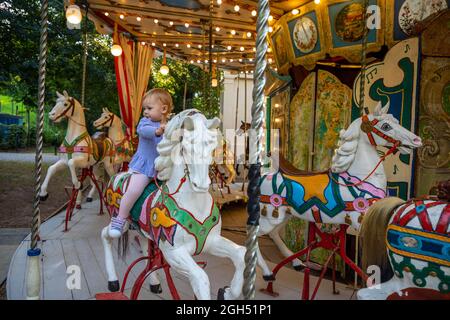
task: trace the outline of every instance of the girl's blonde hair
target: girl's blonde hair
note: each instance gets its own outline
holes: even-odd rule
[[[159,99],[162,104],[167,106],[168,108],[167,114],[171,114],[173,107],[173,101],[171,96],[169,92],[168,93],[165,89],[159,88],[153,88],[144,94],[142,102],[144,103],[147,98],[148,100],[151,96],[155,95],[157,99]]]

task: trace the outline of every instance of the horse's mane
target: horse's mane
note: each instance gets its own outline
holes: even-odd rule
[[[338,173],[345,172],[350,166],[354,160],[358,145],[358,140],[360,132],[361,118],[354,120],[350,125],[347,130],[341,130],[339,137],[338,147],[335,151],[334,155],[332,158],[331,171]]]
[[[195,109],[188,109],[174,116],[168,123],[165,129],[161,142],[157,145],[157,149],[159,156],[155,160],[155,168],[158,172],[158,179],[165,181],[169,179],[171,175],[173,163],[171,157],[172,151],[175,146],[180,143],[181,134],[180,130],[184,120],[191,112],[200,112]]]

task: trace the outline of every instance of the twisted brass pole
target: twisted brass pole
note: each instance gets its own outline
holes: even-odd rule
[[[369,114],[369,109],[365,106],[365,84],[366,54],[368,37],[367,20],[367,14],[368,0],[365,0],[363,6],[363,13],[362,24],[363,32],[361,54],[361,70],[360,83],[359,102],[361,113]]]
[[[248,185],[247,192],[248,198],[247,209],[248,213],[246,246],[244,278],[243,294],[245,299],[254,299],[255,295],[256,266],[257,260],[257,251],[258,247],[257,236],[259,225],[260,210],[259,203],[260,190],[259,186],[261,165],[260,161],[261,151],[262,126],[264,118],[264,114],[263,110],[264,104],[264,95],[265,79],[264,74],[266,67],[266,62],[267,42],[266,38],[268,30],[268,20],[270,13],[269,0],[258,0],[256,35],[256,60],[254,77],[253,98],[253,102],[251,112],[252,117],[250,135],[250,146],[249,159],[250,167],[248,175]]]

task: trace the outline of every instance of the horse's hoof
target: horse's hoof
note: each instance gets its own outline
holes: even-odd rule
[[[230,288],[227,286],[223,288],[219,288],[217,296],[217,300],[225,300],[225,295],[224,297],[227,288]]]
[[[156,284],[158,285],[150,285],[150,291],[155,294],[159,294],[162,293],[162,288],[160,284]]]
[[[48,193],[44,196],[39,196],[41,202],[42,201],[46,201],[48,199],[49,195]]]
[[[274,281],[276,280],[274,275],[272,274],[268,275],[263,275],[263,279],[266,281]]]
[[[294,270],[298,271],[302,271],[305,267],[305,266],[301,264],[299,265],[295,265],[293,266]]]
[[[113,281],[108,281],[108,290],[111,292],[115,292],[119,291],[120,287],[119,285],[119,281],[117,280]]]
[[[87,197],[86,200],[86,202],[91,202],[94,200],[90,197]]]

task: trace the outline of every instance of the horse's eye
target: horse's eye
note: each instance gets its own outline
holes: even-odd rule
[[[382,130],[384,131],[388,131],[392,129],[392,127],[387,123],[383,123],[381,127]]]
[[[68,103],[64,103],[64,106],[68,106]]]

